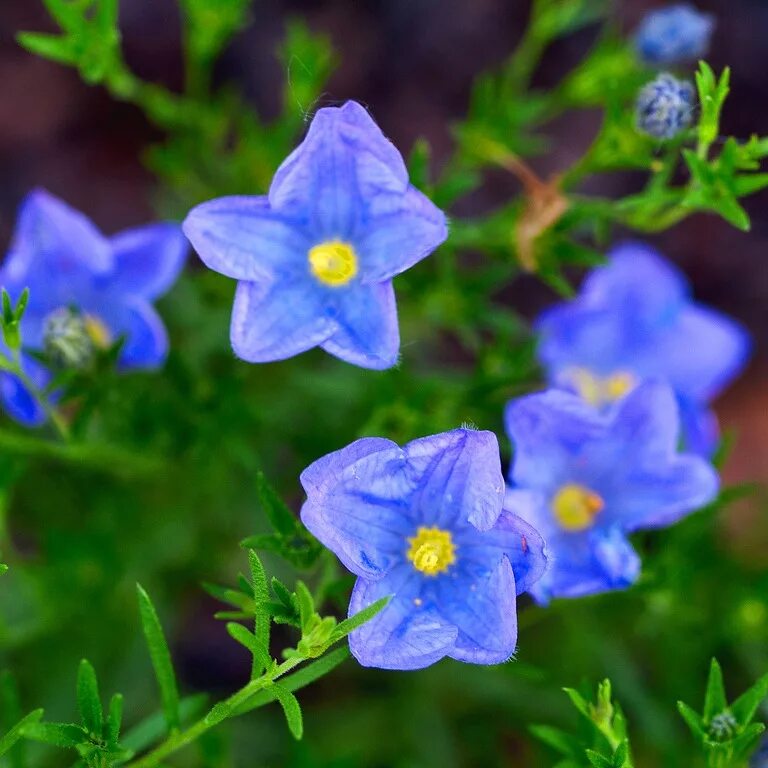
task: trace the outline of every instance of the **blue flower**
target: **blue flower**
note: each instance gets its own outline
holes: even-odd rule
[[[121,337],[125,338],[118,363],[121,369],[155,368],[164,361],[169,347],[165,327],[150,303],[170,288],[182,267],[188,247],[180,228],[172,223],[160,223],[125,231],[110,238],[103,236],[86,217],[47,192],[39,190],[30,194],[22,204],[11,248],[0,270],[0,284],[15,301],[26,286],[30,291],[29,303],[21,323],[24,350],[46,351],[53,362],[75,366],[86,363],[94,347],[107,346]],[[42,408],[15,376],[4,373],[0,377],[0,397],[8,413],[21,423],[32,426],[41,424],[46,418]],[[44,387],[51,378],[50,371],[31,355],[22,354],[21,365],[37,386]]]
[[[662,73],[654,80],[646,85],[640,90],[636,104],[636,123],[638,130],[658,139],[671,139],[690,124],[692,118],[694,101],[694,90],[692,84],[686,81],[682,81],[667,73]]]
[[[517,633],[516,595],[528,589],[544,570],[543,542],[535,530],[504,508],[504,486],[497,441],[490,432],[461,429],[412,441],[403,448],[383,438],[364,438],[313,463],[300,477],[308,497],[301,511],[302,522],[358,577],[349,608],[351,616],[384,596],[394,596],[380,613],[350,635],[350,649],[362,665],[392,669],[415,669],[425,667],[446,656],[470,663],[493,664],[508,660],[515,650]]]
[[[636,242],[615,248],[609,255],[607,265],[596,269],[586,280],[579,296],[544,313],[536,324],[542,340],[538,352],[551,384],[578,392],[594,405],[608,405],[620,399],[640,381],[650,378],[666,379],[678,397],[687,449],[709,454],[717,443],[717,425],[708,405],[740,371],[749,357],[750,343],[747,333],[732,320],[691,300],[684,276],[652,249]]]
[[[553,597],[573,597],[628,587],[638,576],[641,563],[625,534],[640,529],[667,526],[711,501],[718,491],[718,476],[709,463],[698,455],[677,453],[679,424],[677,406],[672,391],[660,382],[647,382],[638,387],[610,412],[596,409],[576,395],[555,389],[514,400],[506,408],[506,425],[515,449],[506,506],[537,529],[546,541],[550,568],[530,591],[543,604]]]
[[[642,60],[649,64],[658,65],[670,65],[685,61],[703,58],[709,49],[710,39],[715,25],[714,18],[709,14],[699,12],[691,4],[681,3],[648,14],[642,22],[635,36],[635,46]]]
[[[447,236],[446,219],[442,212],[408,182],[408,174],[400,153],[384,136],[363,107],[351,101],[339,108],[319,109],[303,142],[283,163],[275,174],[267,197],[223,197],[193,208],[184,223],[184,230],[207,267],[239,281],[232,314],[231,340],[235,353],[249,363],[285,359],[316,346],[348,362],[367,368],[382,369],[395,365],[399,351],[399,334],[392,278],[431,253]]]

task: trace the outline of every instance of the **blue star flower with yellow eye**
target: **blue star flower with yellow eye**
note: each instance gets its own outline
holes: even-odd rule
[[[702,58],[706,55],[715,23],[711,15],[697,11],[690,3],[680,3],[652,12],[644,18],[635,36],[635,46],[642,60],[649,64],[658,65],[669,65]]]
[[[248,362],[265,362],[288,358],[316,346],[348,362],[367,368],[382,369],[395,365],[399,352],[399,332],[392,278],[430,254],[448,236],[445,215],[409,183],[407,171],[400,153],[385,137],[363,107],[351,101],[341,107],[319,109],[304,140],[276,171],[267,196],[218,198],[192,209],[183,228],[206,266],[238,281],[230,332],[234,353]]]
[[[530,587],[541,575],[545,566],[542,540],[534,529],[504,507],[504,484],[497,441],[490,432],[461,429],[413,441],[402,448],[385,438],[364,438],[319,460],[305,470],[300,479],[308,496],[300,515],[306,527],[358,577],[350,603],[350,616],[387,595],[393,597],[382,611],[350,635],[350,649],[362,665],[392,669],[414,669],[426,667],[446,656],[470,663],[494,664],[509,660],[515,649],[517,637],[516,596]]]
[[[10,250],[0,269],[0,284],[15,301],[26,287],[30,290],[29,302],[20,327],[25,350],[45,352],[52,363],[75,367],[85,363],[96,347],[106,347],[122,337],[124,341],[118,361],[120,369],[155,368],[165,360],[169,341],[164,327],[151,302],[167,291],[176,280],[186,257],[188,245],[179,226],[171,223],[158,223],[125,231],[107,238],[82,214],[47,192],[39,190],[30,194],[22,205]],[[0,397],[7,412],[18,421],[29,426],[40,425],[45,419],[44,412],[19,379],[7,372],[0,375]],[[26,374],[42,389],[50,379],[51,373],[38,359],[22,353],[21,364]]]
[[[679,421],[676,400],[668,385],[650,381],[635,388],[614,410],[598,410],[573,393],[552,390],[511,401],[506,410],[506,426],[515,449],[505,507],[535,527],[546,540],[549,568],[530,591],[543,604],[553,597],[573,597],[627,587],[637,579],[641,564],[626,535],[634,530],[667,526],[713,500],[718,492],[719,478],[709,462],[699,456],[678,452]]]
[[[628,243],[613,250],[608,256],[608,264],[594,270],[584,283],[578,297],[546,311],[536,323],[540,338],[538,355],[546,370],[550,384],[577,392],[593,405],[608,406],[618,401],[642,381],[651,378],[665,379],[678,397],[686,448],[709,455],[717,444],[717,425],[708,405],[742,369],[750,354],[750,340],[745,330],[730,318],[693,301],[684,276],[650,247],[637,243]]]

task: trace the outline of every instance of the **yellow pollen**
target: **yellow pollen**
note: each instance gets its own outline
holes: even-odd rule
[[[455,549],[450,532],[434,527],[422,527],[418,528],[416,536],[408,539],[410,546],[407,556],[417,570],[427,575],[435,575],[446,571],[456,560]]]
[[[566,484],[559,489],[552,502],[552,507],[555,517],[562,528],[567,531],[576,532],[585,530],[592,526],[596,517],[604,507],[604,501],[600,496],[587,488],[577,484]]]
[[[106,349],[109,345],[112,339],[110,331],[100,318],[90,314],[84,315],[84,323],[87,335],[95,346],[100,349]]]
[[[352,245],[338,240],[332,240],[317,245],[309,250],[308,257],[311,272],[321,283],[334,287],[346,285],[356,276],[358,269],[356,253]]]
[[[600,406],[620,400],[634,388],[637,382],[636,377],[629,371],[618,371],[607,376],[600,376],[585,368],[574,368],[569,373],[569,377],[581,397],[593,406]]]

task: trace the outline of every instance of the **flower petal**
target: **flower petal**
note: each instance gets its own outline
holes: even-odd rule
[[[301,281],[271,284],[267,283],[243,282],[238,283],[233,309],[230,336],[235,355],[249,362],[265,362],[285,359],[323,343],[337,330],[337,323],[327,312],[322,293],[308,281]]]
[[[444,433],[416,440],[405,446],[404,451],[417,488],[411,501],[415,516],[425,525],[435,525],[450,529],[458,521],[468,521],[480,530],[487,530],[494,525],[502,510],[505,489],[501,466],[497,439],[492,432],[461,428]]]
[[[137,300],[129,304],[103,303],[94,314],[106,324],[114,340],[121,336],[126,337],[117,364],[122,370],[141,369],[155,369],[162,365],[167,357],[169,345],[167,333],[162,320],[153,307],[144,301]]]
[[[481,532],[469,526],[456,535],[457,554],[460,562],[469,561],[475,565],[488,570],[495,568],[505,558],[511,563],[518,595],[526,591],[542,576],[546,568],[546,558],[544,552],[544,542],[538,531],[531,525],[506,508],[506,503],[505,508],[493,528],[485,532]]]
[[[407,185],[407,172],[400,153],[384,136],[365,110],[356,102],[348,102],[341,107],[322,108],[315,114],[305,139],[283,163],[275,174],[269,192],[269,202],[274,209],[303,220],[320,239],[350,237],[361,222],[365,209],[365,200],[383,193],[403,194]]]
[[[626,588],[635,582],[640,572],[640,560],[632,546],[620,529],[614,527],[606,529],[593,529],[587,532],[572,534],[562,533],[547,540],[550,564],[544,576],[529,590],[538,603],[546,604],[554,597],[572,598]]]
[[[307,273],[307,253],[314,243],[296,221],[272,210],[266,197],[231,196],[215,199],[197,206],[189,213],[182,225],[184,232],[202,260],[210,269],[239,280],[265,282],[279,275]]]
[[[0,373],[0,398],[6,411],[14,420],[27,427],[37,427],[46,422],[47,416],[44,410],[22,382],[14,375],[7,373]],[[36,360],[26,355],[22,355],[21,364],[25,372],[39,388],[44,388],[50,380],[50,374],[44,366]]]
[[[505,662],[513,655],[517,640],[516,588],[513,570],[508,559],[504,557],[490,569],[458,568],[454,578],[447,576],[436,580],[434,587],[434,600],[436,609],[446,622],[457,627],[458,633],[454,647],[448,655],[457,660],[478,664],[497,664]],[[427,589],[425,595],[433,590]]]
[[[369,579],[381,578],[396,563],[403,560],[408,546],[407,540],[413,529],[407,502],[412,486],[405,472],[405,461],[402,449],[390,441],[378,438],[365,438],[320,459],[303,471],[301,481],[308,497],[301,511],[301,519],[308,529],[327,547],[333,551],[351,572]]]
[[[395,295],[391,282],[370,285],[358,284],[347,290],[339,290],[336,299],[338,329],[321,345],[324,350],[352,364],[371,369],[386,369],[395,365],[398,357],[400,340]]]
[[[125,294],[140,296],[147,299],[154,299],[166,293],[175,282],[184,264],[189,246],[183,232],[177,224],[166,222],[136,228],[124,231],[110,238],[115,260],[115,273],[109,284]]]
[[[381,195],[374,200],[366,230],[356,244],[359,253],[361,277],[364,282],[377,282],[388,279],[404,271],[427,256],[446,240],[448,233],[446,217],[426,196],[410,185],[404,195]]]
[[[394,595],[388,605],[373,618],[351,633],[349,637],[350,650],[360,664],[364,666],[398,670],[413,670],[429,666],[451,652],[458,635],[457,628],[448,623],[434,608],[416,604],[423,586],[423,578],[409,565],[402,564],[377,582],[359,578],[353,591],[349,608],[349,616],[353,615],[385,596]]]
[[[706,406],[694,402],[684,397],[679,397],[678,402],[680,414],[681,428],[683,439],[683,446],[686,452],[692,453],[711,459],[717,447],[720,436],[720,432],[717,418],[714,412]]]

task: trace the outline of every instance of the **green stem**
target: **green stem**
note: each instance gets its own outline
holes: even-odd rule
[[[238,713],[237,710],[245,705],[251,697],[268,687],[276,680],[306,660],[302,657],[294,657],[282,663],[275,669],[250,682],[231,696],[213,707],[207,714],[185,730],[171,734],[164,742],[142,757],[126,764],[126,768],[153,768],[161,763],[165,758],[195,741],[202,735],[221,722]]]
[[[71,438],[69,427],[64,419],[59,412],[50,402],[46,395],[26,373],[23,369],[18,349],[13,351],[13,368],[12,372],[22,383],[43,410],[59,436],[64,442],[69,442]]]

